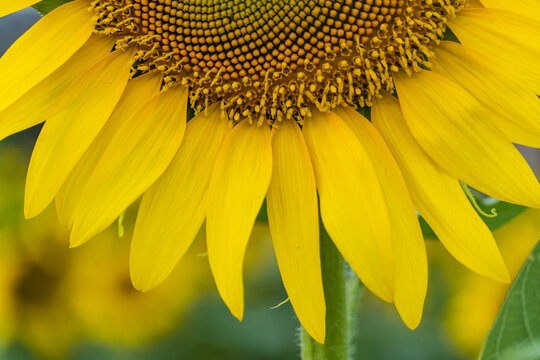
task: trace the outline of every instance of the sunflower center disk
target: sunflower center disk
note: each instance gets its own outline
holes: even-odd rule
[[[222,102],[223,113],[236,122],[246,118],[260,122],[281,120],[285,117],[301,121],[308,116],[313,105],[325,112],[343,103],[369,105],[382,88],[391,92],[393,88],[391,73],[403,69],[408,72],[417,71],[431,54],[430,47],[443,36],[447,19],[463,6],[464,0],[254,0],[249,1],[229,0],[95,0],[92,5],[99,17],[97,31],[119,36],[118,46],[136,45],[139,49],[137,70],[143,72],[155,69],[163,72],[167,83],[181,83],[190,87],[192,105],[198,112],[215,102]]]

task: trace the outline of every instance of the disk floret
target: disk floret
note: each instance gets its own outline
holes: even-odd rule
[[[369,106],[381,90],[393,91],[392,74],[402,69],[409,74],[429,65],[431,49],[443,36],[447,20],[464,6],[466,0],[254,0],[249,1],[231,0],[96,0],[91,4],[99,19],[96,31],[119,37],[118,46],[138,46],[136,70],[143,73],[153,69],[163,72],[165,81],[170,85],[178,83],[190,86],[192,106],[199,112],[215,102],[220,102],[223,114],[236,123],[244,118],[261,123],[291,118],[301,121],[310,115],[310,109],[315,107],[322,111],[330,110],[342,104]]]

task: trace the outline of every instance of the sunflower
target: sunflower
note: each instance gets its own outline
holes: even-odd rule
[[[133,283],[140,290],[149,290],[163,281],[188,248],[205,219],[209,263],[221,297],[238,319],[244,315],[242,264],[250,232],[265,196],[273,243],[284,285],[301,323],[317,342],[325,341],[325,306],[319,257],[319,215],[334,243],[367,288],[384,300],[394,303],[404,322],[413,329],[420,321],[427,284],[427,260],[415,209],[427,220],[449,252],[468,268],[506,283],[510,278],[492,236],[462,190],[460,181],[500,200],[536,207],[540,205],[540,184],[512,143],[540,146],[540,89],[538,1],[524,0],[519,5],[500,0],[335,0],[252,1],[146,0],[75,0],[53,10],[17,41],[0,61],[0,139],[45,120],[30,162],[25,191],[25,216],[34,217],[55,200],[61,223],[71,230],[71,246],[79,246],[107,227],[139,196],[143,196],[132,241],[130,265]],[[0,16],[37,2],[1,0]],[[187,108],[192,108],[197,115],[187,123]],[[370,121],[354,109],[361,108]]]
[[[65,230],[57,224],[54,209],[49,209],[41,216],[22,224],[17,210],[22,207],[22,200],[14,195],[22,192],[26,156],[16,146],[1,146],[0,167],[2,171],[10,171],[11,177],[0,178],[0,211],[2,218],[0,224],[0,348],[0,358],[12,358],[4,351],[18,341],[42,359],[63,359],[74,345],[87,341],[97,341],[117,345],[139,345],[154,341],[176,329],[191,302],[209,287],[211,281],[206,264],[206,259],[196,255],[204,250],[204,232],[199,234],[195,245],[175,270],[168,282],[149,294],[139,293],[131,285],[128,267],[129,241],[128,237],[119,240],[116,229],[109,229],[98,236],[98,241],[72,251],[67,249],[68,236]],[[255,242],[267,235],[262,229],[257,229]],[[126,226],[134,220],[134,214],[128,211]],[[184,276],[188,271],[191,276]]]

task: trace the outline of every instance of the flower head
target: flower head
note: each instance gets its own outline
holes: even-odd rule
[[[61,222],[71,230],[71,245],[80,245],[107,227],[130,204],[144,193],[131,248],[131,274],[136,287],[145,291],[161,283],[183,255],[206,218],[209,262],[220,294],[235,316],[243,318],[242,263],[251,228],[265,196],[274,246],[285,287],[301,323],[314,338],[322,342],[325,336],[325,305],[320,271],[318,210],[331,238],[366,287],[386,301],[394,302],[406,324],[413,329],[420,320],[427,283],[426,255],[415,209],[427,220],[449,251],[468,268],[501,281],[508,281],[508,274],[492,236],[462,191],[459,180],[501,200],[539,207],[540,184],[511,142],[537,146],[540,142],[539,66],[540,25],[533,15],[540,9],[534,1],[525,1],[522,8],[498,1],[438,0],[243,1],[153,0],[75,0],[50,13],[16,43],[0,61],[0,76],[7,85],[0,89],[0,138],[46,119],[33,154],[27,180],[25,214],[31,218],[55,199]],[[370,108],[371,122],[353,109],[358,107]],[[198,114],[186,124],[188,102]],[[5,5],[0,13],[14,11],[13,5]]]
[[[128,268],[129,238],[118,239],[116,229],[110,229],[99,235],[95,242],[71,252],[67,247],[68,236],[55,220],[56,215],[51,208],[41,216],[24,223],[19,220],[23,201],[15,195],[23,192],[22,182],[26,157],[13,146],[3,147],[0,157],[0,170],[8,172],[13,176],[0,178],[0,208],[2,215],[0,230],[0,334],[2,345],[8,345],[13,341],[19,341],[42,359],[63,359],[72,346],[83,341],[94,340],[111,344],[136,345],[152,341],[174,330],[191,301],[205,289],[209,282],[205,259],[196,256],[196,252],[201,252],[202,238],[183,261],[168,282],[152,293],[143,294],[132,288]]]

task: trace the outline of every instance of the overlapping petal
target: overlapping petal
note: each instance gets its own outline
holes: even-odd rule
[[[308,333],[319,342],[323,343],[325,338],[325,321],[326,309],[322,282],[319,243],[319,224],[318,205],[315,178],[308,151],[300,127],[292,120],[285,120],[274,131],[272,142],[273,154],[273,166],[272,177],[267,196],[268,218],[276,255],[282,279],[292,304],[299,319]]]
[[[77,207],[74,212],[74,218],[70,241],[71,246],[81,245],[110,225],[123,211],[154,183],[167,168],[177,151],[182,141],[186,125],[188,88],[180,85],[162,91],[148,101],[136,112],[114,133],[101,158],[93,170]]]
[[[0,0],[0,17],[2,17],[20,10],[33,5],[37,3],[42,0]]]
[[[217,157],[209,187],[207,208],[207,237],[209,262],[219,293],[233,315],[239,319],[243,318],[244,301],[242,271],[244,255],[252,227],[267,191],[271,178],[272,164],[271,132],[268,126],[251,124],[247,121],[241,121],[227,136]]]
[[[130,262],[131,276],[134,286],[138,289],[145,291],[155,287],[165,279],[188,249],[200,228],[206,215],[206,207],[207,193],[213,166],[224,138],[229,131],[229,122],[222,118],[219,106],[215,105],[188,122],[185,136],[181,146],[167,170],[149,190],[144,194],[138,215],[132,242]]]
[[[413,329],[417,327],[420,322],[427,289],[427,259],[424,241],[418,220],[404,180],[400,170],[390,151],[384,141],[376,130],[368,120],[353,109],[348,107],[336,108],[336,113],[347,121],[348,125],[352,128],[363,145],[376,171],[384,196],[390,222],[394,260],[394,302],[399,313],[409,328]]]
[[[436,71],[449,78],[469,91],[490,110],[489,120],[499,127],[513,142],[534,147],[540,147],[540,100],[534,92],[526,88],[518,81],[507,76],[502,69],[496,69],[486,64],[489,60],[484,58],[473,49],[466,48],[456,42],[442,41],[435,50],[436,56],[431,60]]]
[[[426,154],[413,137],[405,122],[398,101],[388,94],[383,94],[382,99],[375,101],[372,110],[372,122],[384,139],[392,152],[399,165],[416,208],[434,230],[443,244],[454,257],[468,267],[477,272],[503,282],[507,282],[509,278],[506,268],[491,233],[470,204],[458,181],[447,174]]]
[[[536,93],[540,94],[540,69],[537,64],[540,53],[540,20],[524,17],[514,13],[497,9],[469,9],[460,12],[458,16],[450,22],[449,26],[462,44],[475,50],[488,61],[492,62],[492,66],[496,66]]]
[[[540,3],[536,0],[522,0],[518,1],[498,0],[481,0],[481,2],[486,8],[490,8],[501,9],[509,11],[518,13],[523,16],[529,17],[533,19],[540,19]]]
[[[40,213],[52,200],[71,171],[95,138],[113,111],[121,96],[127,83],[133,58],[131,51],[127,52],[118,49],[94,65],[75,79],[61,95],[61,100],[56,104],[57,110],[50,110],[56,112],[45,124],[36,143],[29,166],[25,194],[25,217],[32,217]]]
[[[395,76],[395,82],[403,115],[413,135],[425,151],[448,173],[481,191],[498,199],[533,207],[540,207],[540,184],[526,162],[515,147],[500,130],[488,123],[490,109],[485,107],[472,95],[463,88],[437,73],[429,71],[422,71],[410,77],[403,74]]]
[[[0,87],[0,111],[15,101],[52,73],[68,60],[90,37],[94,29],[94,23],[92,19],[92,13],[88,11],[88,0],[77,0],[61,6],[48,14],[39,21],[16,41],[0,59],[0,78],[4,84],[10,85]]]
[[[114,42],[114,38],[110,38],[99,35],[92,35],[88,40],[74,55],[55,71],[36,85],[17,100],[6,108],[0,112],[0,141],[8,136],[45,121],[53,115],[52,110],[62,110],[55,106],[61,99],[61,95],[74,79],[109,54]]]
[[[92,173],[100,161],[112,140],[128,125],[132,115],[138,110],[151,98],[159,92],[161,85],[161,76],[157,73],[149,73],[138,77],[129,81],[122,96],[108,121],[80,160],[71,172],[59,191],[56,197],[56,207],[59,219],[61,224],[68,229],[72,228],[75,213],[76,209],[80,206],[80,202]]]
[[[393,254],[389,220],[384,197],[378,178],[368,154],[354,132],[340,117],[333,113],[316,113],[304,124],[303,132],[313,165],[320,199],[320,209],[323,222],[329,234],[339,250],[367,288],[384,300],[391,302],[393,298]]]

